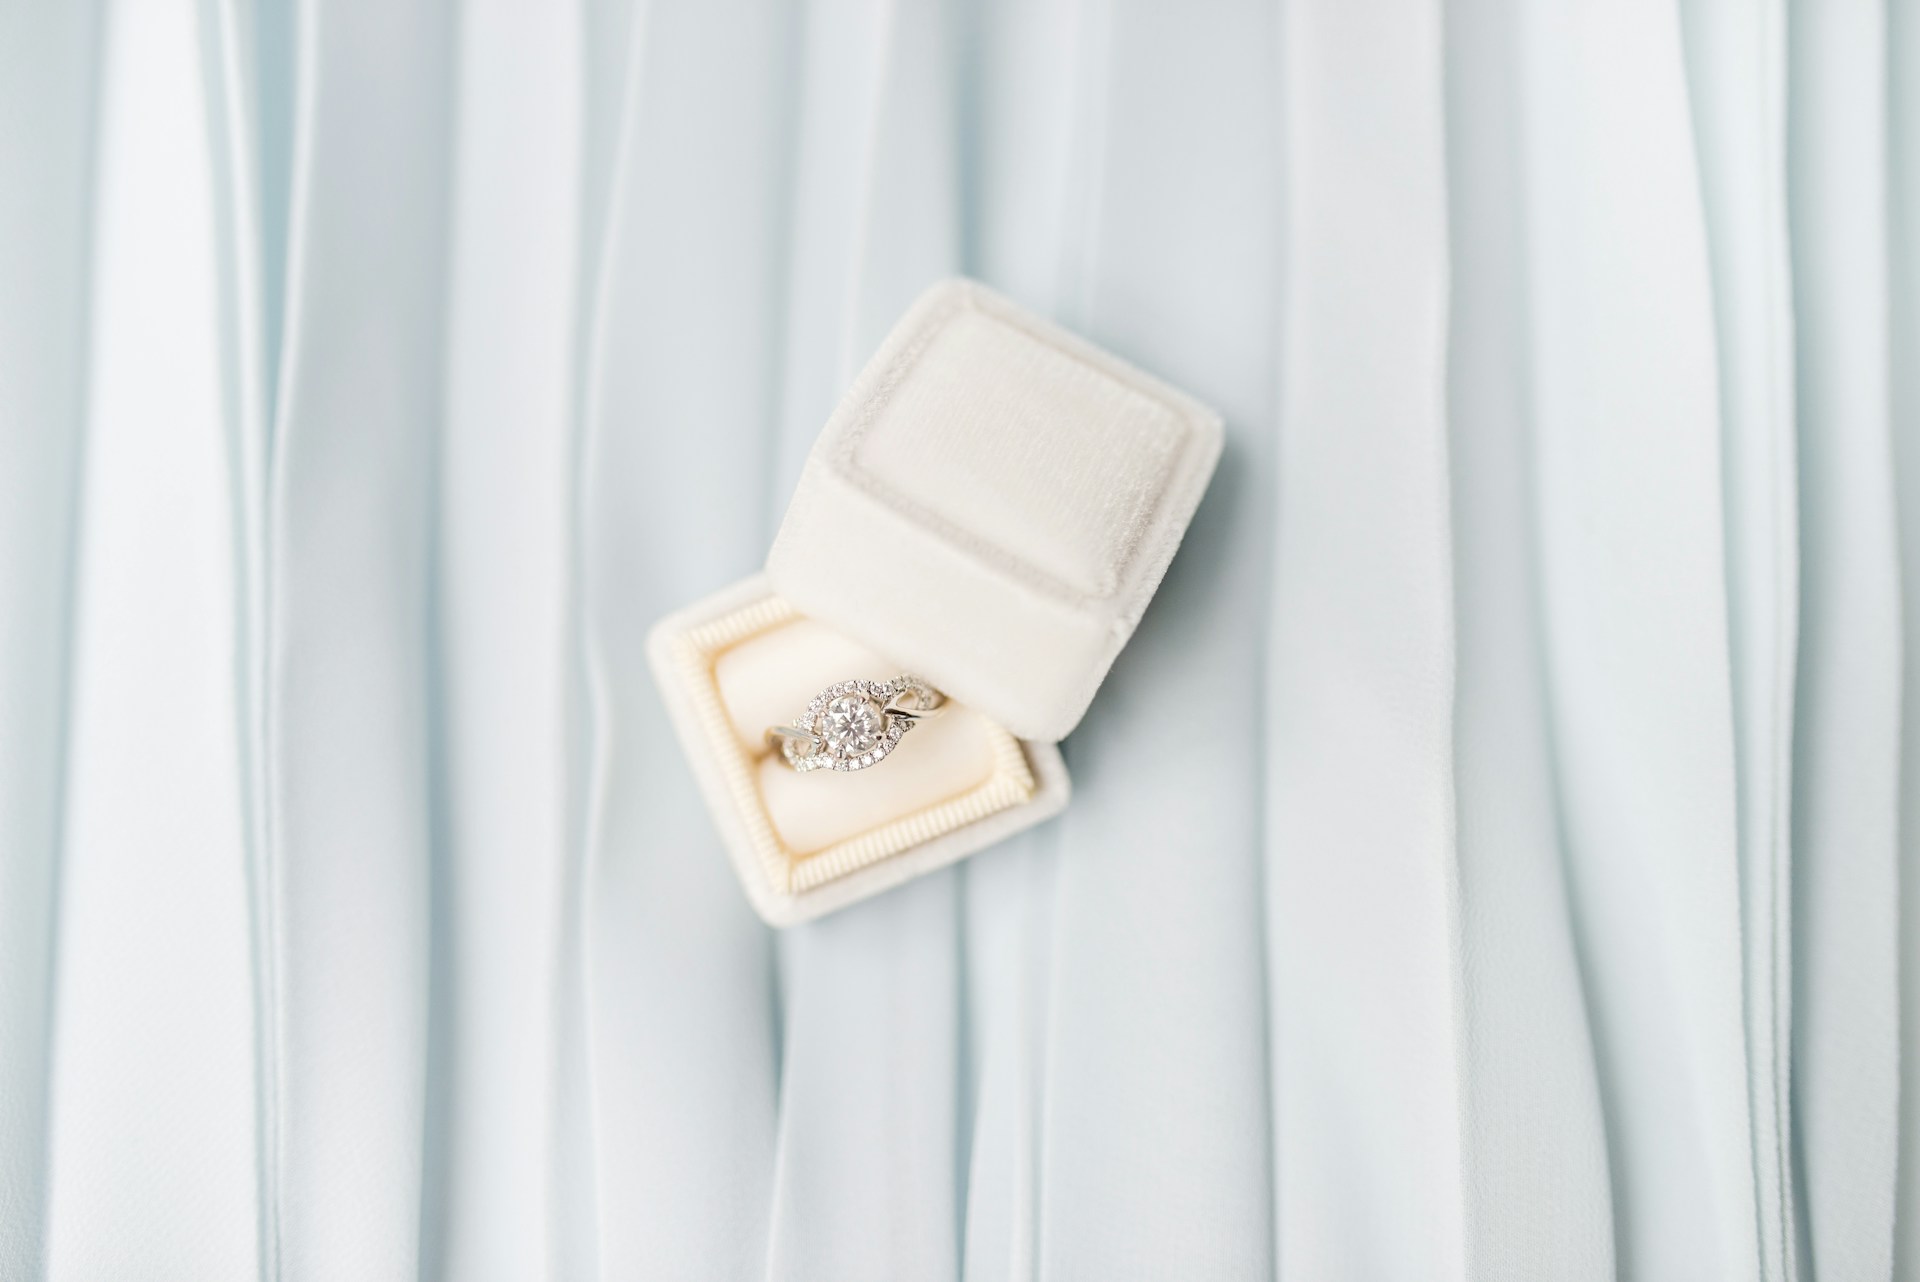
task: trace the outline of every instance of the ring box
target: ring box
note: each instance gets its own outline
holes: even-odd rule
[[[849,389],[814,445],[763,572],[669,615],[652,629],[647,654],[671,721],[752,905],[773,926],[810,919],[967,856],[1061,812],[1071,789],[1058,744],[1078,723],[1165,574],[1222,451],[1221,419],[1196,401],[969,280],[937,283],[911,307]],[[858,772],[792,772],[765,743],[765,727],[792,720],[818,691],[849,677],[882,680],[910,671],[946,692],[950,710],[914,730],[885,761]]]

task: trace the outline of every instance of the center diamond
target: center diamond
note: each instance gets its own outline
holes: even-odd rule
[[[846,694],[832,700],[822,714],[817,730],[826,750],[835,756],[844,759],[860,756],[877,746],[886,730],[884,713],[876,702],[859,694]]]

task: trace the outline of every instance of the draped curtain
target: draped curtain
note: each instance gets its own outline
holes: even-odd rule
[[[1257,0],[590,0],[558,6],[494,0],[25,0],[0,5],[0,1278],[1531,1279],[1893,1279],[1920,1269],[1920,7],[1911,0]],[[774,934],[748,913],[667,728],[641,653],[654,618],[757,568],[817,426],[900,309],[932,279],[975,275],[1218,406],[1230,437],[1214,486],[1158,598],[1066,751],[1077,793],[1060,821],[819,923]]]

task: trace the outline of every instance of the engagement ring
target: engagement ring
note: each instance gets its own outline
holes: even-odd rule
[[[916,723],[938,714],[946,701],[943,693],[916,677],[903,675],[881,682],[849,679],[819,692],[794,724],[769,727],[765,735],[770,746],[780,751],[786,763],[798,772],[825,769],[854,772],[882,761]]]

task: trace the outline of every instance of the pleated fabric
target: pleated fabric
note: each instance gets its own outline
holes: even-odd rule
[[[152,1271],[218,1278],[250,1277],[258,1263],[250,1230],[257,1217],[253,1012],[240,720],[233,679],[238,591],[230,560],[239,540],[225,479],[210,144],[195,67],[196,27],[148,8],[114,16],[100,36],[101,78],[117,86],[101,103],[88,336],[76,491],[80,520],[67,573],[73,630],[67,651],[65,753],[53,928],[43,1166],[45,1261],[49,1275],[95,1277]],[[163,1220],[149,1217],[158,1187],[192,1189]]]
[[[1534,387],[1537,536],[1545,564],[1541,577],[1542,646],[1575,942],[1581,956],[1611,1171],[1616,1259],[1623,1275],[1734,1279],[1758,1275],[1757,1214],[1747,1083],[1721,456],[1711,286],[1678,16],[1655,5],[1529,12],[1523,47],[1533,110],[1526,125]]]
[[[1889,398],[1886,14],[1875,10],[1796,5],[1791,13],[1789,158],[1796,176],[1790,208],[1798,317],[1797,372],[1803,572],[1799,732],[1796,737],[1795,1008],[1793,1067],[1801,1151],[1806,1173],[1806,1252],[1812,1272],[1829,1276],[1883,1276],[1891,1267],[1898,1118],[1898,875],[1902,617]]]
[[[1794,334],[1793,292],[1788,254],[1786,6],[1696,5],[1682,9],[1682,29],[1712,287],[1726,555],[1726,600],[1735,769],[1744,1022],[1759,1267],[1765,1277],[1793,1276],[1797,1249],[1789,1090],[1791,1011],[1792,742],[1799,633]]]
[[[35,128],[0,128],[0,306],[0,604],[0,1272],[28,1278],[40,1272],[46,1249],[48,1152],[57,906],[64,846],[70,679],[80,499],[79,474],[87,398],[96,121],[100,56],[99,15],[91,5],[47,9],[11,7],[0,15],[0,102],[9,123],[33,119]]]
[[[1276,1254],[1281,1275],[1466,1277],[1461,943],[1454,784],[1455,629],[1446,391],[1449,262],[1440,11],[1352,5],[1299,10],[1286,31],[1286,241],[1275,558],[1271,576],[1266,803]],[[1377,789],[1394,804],[1366,805],[1358,789]],[[1376,1231],[1352,1231],[1377,1214]]]
[[[1553,7],[1512,0],[857,0],[587,1],[97,0],[0,7],[0,1278],[1486,1279],[1887,1280],[1920,1275],[1920,15],[1912,0],[1650,0]],[[1061,819],[873,901],[778,934],[748,911],[682,762],[641,656],[654,619],[757,568],[819,424],[896,315],[931,280],[972,274],[1218,406],[1229,424],[1222,467],[1159,596],[1066,750],[1076,795]]]

